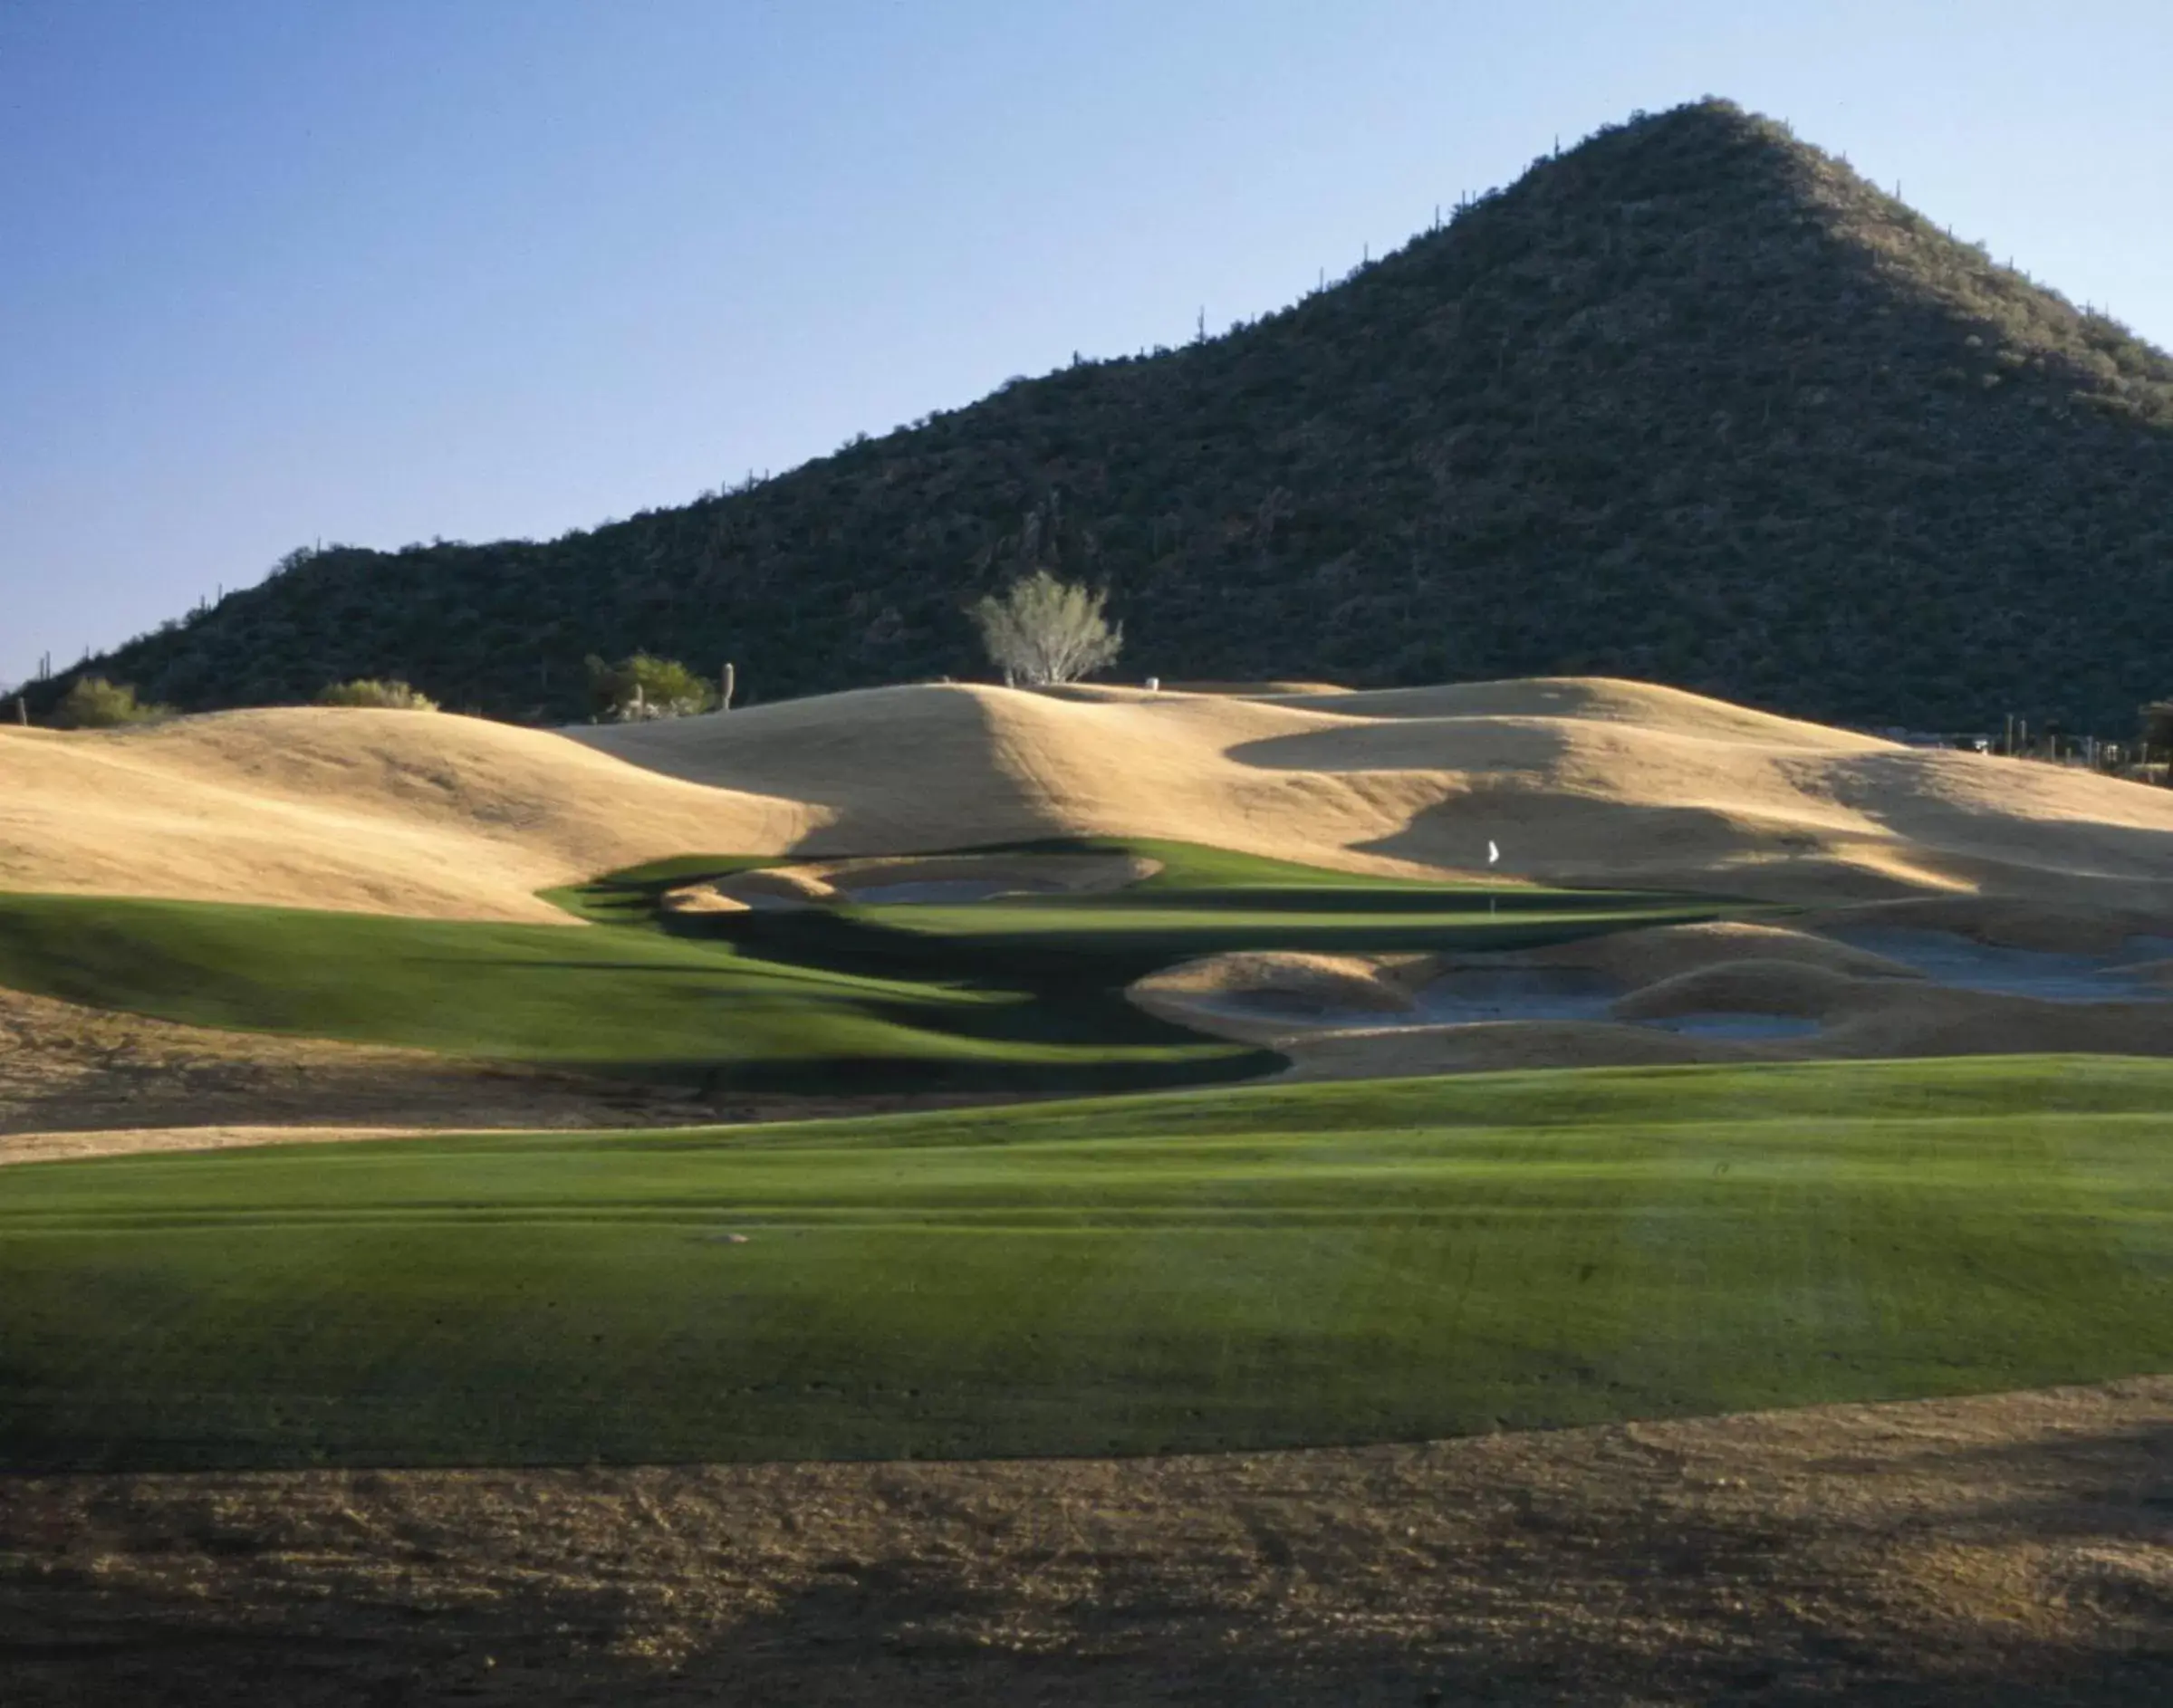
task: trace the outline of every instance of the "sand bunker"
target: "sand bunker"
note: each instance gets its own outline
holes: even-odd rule
[[[2052,897],[2031,892],[1923,896],[1816,909],[1798,916],[1792,922],[1837,940],[1852,938],[1860,930],[1893,929],[1948,934],[1991,945],[2108,955],[2117,959],[2132,949],[2131,938],[2165,936],[2173,929],[2167,915],[2113,887],[2109,891]]]
[[[1352,972],[1336,985],[1322,980],[1308,990],[1272,975],[1260,982],[1232,980],[1226,989],[1193,995],[1191,1012],[1242,1022],[1256,1021],[1276,1036],[1284,1022],[1313,1030],[1394,1026],[1431,1027],[1509,1021],[1597,1019],[1606,1015],[1622,987],[1603,974],[1585,969],[1511,965],[1453,967],[1408,993]]]
[[[2096,1003],[2148,1000],[2173,995],[2164,988],[2156,967],[2173,948],[2173,941],[2155,936],[2132,936],[2115,953],[2096,955],[2018,947],[1981,942],[1957,933],[1914,927],[1873,926],[1838,929],[1832,935],[1843,943],[1906,964],[1931,981],[1952,987],[2018,995],[2057,1003]]]
[[[1653,1027],[1600,1022],[1503,1022],[1499,1023],[1328,1032],[1283,1037],[1274,1045],[1293,1063],[1283,1077],[1296,1079],[1377,1078],[1553,1068],[1666,1066],[1759,1059],[1760,1046],[1677,1035]]]
[[[1669,689],[1606,679],[1561,678],[1362,693],[1187,693],[1090,687],[1062,696],[960,684],[874,688],[704,717],[544,733],[454,716],[312,708],[218,714],[134,731],[67,734],[0,726],[0,886],[491,918],[559,918],[533,891],[653,858],[709,851],[822,859],[1089,834],[1160,836],[1348,869],[1409,873],[1471,870],[1496,840],[1510,879],[1673,887],[1813,905],[1999,895],[2121,922],[2121,935],[2173,935],[2173,792],[2051,766],[1899,746]],[[962,889],[906,891],[888,898],[959,899]],[[960,874],[895,881],[966,885]],[[2024,946],[2090,950],[2068,940]]]
[[[1581,968],[1530,967],[1492,968],[1463,966],[1447,969],[1420,990],[1414,1011],[1428,1020],[1442,1023],[1467,1023],[1502,1019],[1577,1020],[1595,1018],[1604,1014],[1620,990],[1618,984],[1602,974]]]
[[[1787,926],[1736,921],[1708,921],[1607,934],[1489,959],[1534,965],[1582,967],[1605,973],[1629,989],[1709,966],[1740,961],[1781,962],[1857,976],[1908,978],[1915,974],[1906,964],[1837,941],[1827,935]]]
[[[1644,1022],[1683,1036],[1750,1041],[1809,1036],[1820,1030],[1818,1021],[1784,1016],[1702,1011],[1657,1019]]]
[[[1264,956],[1216,956],[1153,976],[1132,987],[1133,1000],[1163,1017],[1287,1054],[1298,1077],[1358,1077],[1549,1066],[1641,1065],[1653,1062],[1994,1053],[2032,1051],[2173,1055],[2173,984],[2166,958],[2114,960],[2110,979],[2101,959],[1990,947],[1945,934],[1900,932],[1853,944],[1783,926],[1722,923],[1651,928],[1505,954],[1400,957],[1391,970],[1363,956],[1339,957],[1334,978],[1311,1003],[1292,1000],[1280,970]],[[1920,936],[1928,936],[1950,960],[1908,964]],[[1944,964],[1981,975],[1974,987],[1939,977]],[[2131,939],[2123,955],[2156,954],[2156,939]],[[1367,990],[1401,993],[1396,1002],[1353,1000]]]
[[[1634,1022],[1665,1022],[1699,1014],[1745,1014],[1816,1020],[1841,1007],[1867,981],[1832,969],[1778,959],[1726,960],[1657,980],[1624,997],[1614,1008],[1615,1018]],[[1912,995],[1922,995],[1922,986],[1879,979],[1880,993],[1899,987]]]
[[[960,905],[1018,896],[1110,892],[1143,880],[1161,869],[1159,861],[1122,853],[1019,854],[863,859],[765,868],[684,886],[668,892],[663,905],[674,912],[720,912],[784,909],[841,905]]]
[[[1500,1023],[1619,1021],[1652,1024],[1692,1035],[1749,1039],[1795,1035],[1804,1030],[1780,1021],[1818,1013],[1807,993],[1845,984],[1851,977],[1913,978],[1915,974],[1901,963],[1810,933],[1746,923],[1709,922],[1611,933],[1546,947],[1490,954],[1318,956],[1250,954],[1215,955],[1152,975],[1132,986],[1134,1000],[1168,1018],[1193,1021],[1225,1035],[1273,1045],[1337,1031],[1425,1030]]]

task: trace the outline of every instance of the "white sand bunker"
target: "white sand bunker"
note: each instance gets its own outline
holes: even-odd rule
[[[1851,910],[1821,922],[1832,935],[1732,922],[1654,927],[1505,954],[1399,957],[1391,964],[1365,956],[1310,957],[1306,969],[1286,964],[1296,957],[1220,956],[1157,975],[1133,987],[1134,1001],[1180,1023],[1273,1048],[1292,1059],[1291,1077],[1325,1079],[1551,1067],[2075,1051],[2173,1056],[2173,943],[2127,920],[2085,919],[2080,945],[2066,916],[1967,898],[1968,905],[1912,902]],[[1291,1000],[1293,982],[1315,999],[1310,1008]],[[2022,936],[2029,945],[1981,940]]]
[[[1045,893],[1044,887],[973,878],[932,878],[863,885],[848,890],[851,901],[861,905],[945,905],[969,904],[1022,893]]]
[[[1580,1023],[1656,1028],[1685,1036],[1750,1041],[1794,1038],[1815,1032],[1838,991],[1863,975],[1911,979],[1908,966],[1813,935],[1766,926],[1716,922],[1609,934],[1534,950],[1382,957],[1255,953],[1212,956],[1150,976],[1132,987],[1134,1000],[1164,1016],[1255,1042],[1312,1041],[1342,1032],[1434,1032],[1458,1027]]]
[[[1161,869],[1157,861],[1130,853],[972,854],[838,859],[766,868],[685,886],[667,893],[663,906],[674,912],[725,912],[860,905],[960,905],[1009,897],[1107,892],[1139,882]]]
[[[1431,1024],[1465,1024],[1611,1020],[1657,1028],[1686,1036],[1747,1041],[1798,1037],[1818,1031],[1816,1016],[1796,1012],[1803,965],[1786,963],[1729,962],[1659,982],[1633,993],[1619,978],[1592,968],[1573,966],[1454,967],[1424,989],[1415,1011]],[[1774,974],[1730,978],[1730,972],[1758,967],[1777,968],[1777,985]],[[1830,974],[1813,969],[1813,984]]]
[[[1445,971],[1420,989],[1414,1004],[1414,1017],[1419,1023],[1464,1024],[1508,1020],[1586,1020],[1604,1017],[1623,989],[1620,982],[1595,969],[1571,966],[1460,965]]]
[[[1506,1020],[1580,1019],[1602,1016],[1621,990],[1614,981],[1588,969],[1506,965],[1456,966],[1398,993],[1397,1001],[1357,1000],[1379,993],[1380,980],[1370,989],[1354,975],[1342,1001],[1324,1000],[1326,992],[1308,993],[1274,984],[1235,986],[1199,1000],[1202,1005],[1241,1015],[1303,1017],[1314,1025],[1415,1026],[1483,1023]]]
[[[1772,926],[1715,921],[1619,932],[1523,951],[1379,957],[1253,954],[1214,956],[1141,980],[1130,993],[1143,1007],[1180,1022],[1288,1053],[1300,1077],[1472,1070],[1490,1068],[1774,1058],[1804,1053],[1880,1053],[1876,1040],[1894,1005],[1918,1003],[1930,985],[1904,963],[1813,934]],[[1837,1022],[1861,1022],[1851,1034],[1833,1033]]]
[[[1703,1011],[1640,1022],[1681,1036],[1748,1041],[1798,1038],[1815,1034],[1822,1028],[1819,1020],[1803,1017]]]
[[[1828,934],[1838,941],[1904,964],[1930,980],[1953,988],[2028,997],[2045,1002],[2083,1003],[2173,999],[2159,964],[2173,955],[2173,938],[2131,936],[2115,952],[2092,954],[2007,945],[1980,941],[1957,932],[1911,926],[1861,926],[1834,928]]]

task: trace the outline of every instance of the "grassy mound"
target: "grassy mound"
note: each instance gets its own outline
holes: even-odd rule
[[[2172,1367],[2173,1066],[2112,1060],[2042,1059],[1533,1074],[1238,1090],[668,1136],[550,1136],[48,1164],[11,1171],[0,1205],[0,1467],[521,1463],[1101,1453],[1358,1441],[1810,1402],[1936,1395],[2101,1378]]]

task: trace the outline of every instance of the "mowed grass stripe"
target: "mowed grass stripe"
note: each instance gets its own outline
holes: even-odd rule
[[[59,1165],[63,1188],[0,1206],[0,1229],[9,1233],[428,1220],[710,1223],[719,1213],[784,1226],[847,1220],[942,1225],[991,1218],[1022,1226],[1140,1218],[1163,1222],[1439,1216],[1440,1206],[1409,1188],[1488,1192],[1569,1181],[1650,1196],[1653,1215],[1678,1214],[1685,1190],[1709,1178],[1739,1195],[1906,1185],[1918,1197],[2000,1190],[1999,1149],[2028,1167],[2056,1148],[2067,1180],[2138,1192],[2124,1152],[2166,1137],[2167,1116],[2123,1115],[1816,1120],[1781,1116],[1753,1123],[1625,1126],[1617,1129],[1472,1128],[1438,1132],[1339,1132],[1336,1156],[1320,1156],[1320,1133],[1268,1135],[1254,1140],[1139,1139],[1060,1142],[1029,1153],[918,1147],[910,1166],[886,1166],[860,1146],[767,1152],[719,1137],[643,1167],[638,1137],[587,1135],[580,1149],[496,1137],[430,1144],[429,1178],[418,1181],[412,1140],[244,1156],[246,1203],[227,1200],[231,1184],[194,1155]],[[271,1155],[291,1157],[290,1175],[269,1175]],[[2147,1191],[2128,1206],[2159,1202]],[[478,1166],[463,1168],[457,1144]]]
[[[684,1137],[562,1135],[37,1165],[0,1176],[0,1464],[10,1466],[521,1463],[1094,1453],[1351,1442],[1764,1406],[1977,1391],[2173,1367],[2173,1067],[2154,1061],[2009,1060],[1493,1076],[1368,1086],[1274,1087]]]

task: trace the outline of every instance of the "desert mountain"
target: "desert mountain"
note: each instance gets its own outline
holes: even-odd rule
[[[2173,360],[1950,235],[1776,123],[1710,101],[1605,130],[1334,286],[1228,335],[1136,359],[1080,362],[752,486],[553,541],[300,553],[268,581],[88,665],[188,709],[296,700],[336,678],[400,674],[451,705],[527,721],[580,715],[583,656],[649,648],[710,667],[729,657],[758,699],[980,670],[964,607],[1030,564],[1107,585],[1130,637],[1126,673],[1173,678],[1323,676],[1367,686],[1542,673],[1637,675],[1829,722],[1985,729],[2007,710],[2114,734],[2173,682]]]

